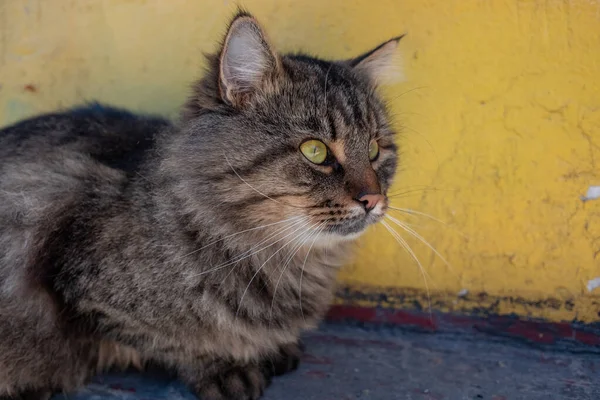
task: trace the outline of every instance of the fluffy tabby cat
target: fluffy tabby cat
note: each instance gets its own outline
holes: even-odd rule
[[[276,54],[256,20],[242,11],[232,20],[220,51],[209,59],[209,71],[197,84],[177,123],[98,105],[42,116],[19,123],[0,131],[0,399],[47,399],[53,392],[74,390],[99,371],[111,368],[158,364],[172,371],[202,399],[258,399],[272,377],[296,368],[300,356],[299,333],[318,324],[331,299],[336,272],[357,236],[384,216],[387,206],[386,194],[396,169],[396,146],[386,109],[375,90],[380,79],[390,73],[398,37],[355,59],[330,62],[302,55]]]

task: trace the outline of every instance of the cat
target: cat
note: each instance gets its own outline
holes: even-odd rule
[[[241,10],[232,18],[219,51],[208,57],[207,73],[195,85],[177,123],[95,103],[36,117],[0,130],[0,399],[48,399],[53,393],[75,391],[97,373],[115,368],[140,368],[156,364],[172,372],[201,399],[259,399],[272,377],[296,369],[302,351],[299,334],[318,325],[332,299],[337,269],[347,261],[356,238],[385,215],[388,205],[387,192],[396,173],[397,149],[389,114],[376,88],[394,72],[397,37],[352,60],[327,61],[301,54],[277,54],[255,17]]]

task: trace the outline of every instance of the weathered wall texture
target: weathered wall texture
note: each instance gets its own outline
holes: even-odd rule
[[[407,82],[385,90],[395,114],[404,150],[393,205],[429,214],[446,223],[393,210],[392,215],[411,224],[448,262],[448,266],[425,245],[397,226],[421,262],[423,271],[382,226],[375,227],[362,243],[359,259],[341,274],[341,282],[368,292],[386,291],[400,306],[418,302],[427,307],[429,289],[434,308],[470,310],[476,308],[555,320],[600,321],[600,282],[593,279],[600,277],[600,200],[581,201],[589,187],[600,184],[600,4],[597,0],[545,1],[492,0],[488,1],[463,0],[293,1],[248,0],[242,3],[264,23],[280,50],[303,49],[324,57],[346,57],[365,50],[390,37],[407,32],[400,51],[404,54]],[[0,0],[0,122],[2,126],[33,114],[94,99],[171,116],[187,95],[187,84],[201,72],[201,51],[212,51],[236,5],[229,1],[143,0]]]

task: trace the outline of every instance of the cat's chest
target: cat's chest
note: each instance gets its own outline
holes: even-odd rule
[[[269,352],[277,350],[278,346],[294,343],[303,331],[315,327],[326,312],[332,298],[339,259],[330,253],[317,252],[298,255],[287,264],[283,264],[274,256],[271,263],[254,265],[232,264],[230,268],[204,274],[198,273],[197,269],[187,268],[184,272],[171,274],[165,277],[165,273],[152,275],[161,277],[161,281],[145,287],[146,291],[138,293],[133,286],[125,285],[126,292],[115,293],[114,299],[123,299],[123,305],[136,298],[136,308],[125,321],[118,320],[139,334],[155,337],[152,348],[158,345],[174,349],[183,354],[218,354],[239,359],[250,359]],[[140,322],[146,327],[143,332],[138,331]],[[158,290],[149,291],[148,286]],[[117,290],[117,286],[113,285],[112,290]]]
[[[332,299],[338,260],[332,260],[331,255],[324,257],[319,251],[314,254],[300,254],[291,259],[279,259],[275,256],[267,262],[234,265],[225,275],[216,274],[212,275],[208,274],[198,277],[192,287],[186,290],[188,306],[181,308],[180,318],[187,322],[177,325],[189,327],[189,331],[183,336],[198,338],[196,345],[212,352],[231,352],[243,358],[269,350],[277,346],[294,342],[303,330],[314,328],[326,312]],[[186,281],[192,281],[188,274]]]
[[[232,322],[245,324],[251,326],[265,326],[272,328],[300,325],[301,322],[320,318],[330,302],[335,282],[336,273],[341,263],[340,257],[320,251],[296,253],[293,257],[280,256],[276,257],[270,256],[265,259],[256,258],[236,271],[231,272],[216,288],[220,289],[212,292],[215,301],[220,303],[234,317]]]

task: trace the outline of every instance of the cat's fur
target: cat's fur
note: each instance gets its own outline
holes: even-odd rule
[[[159,364],[175,372],[195,393],[206,399],[257,399],[272,376],[295,368],[299,355],[298,337],[302,330],[315,327],[331,300],[336,270],[344,261],[354,238],[383,215],[388,200],[383,197],[373,211],[366,213],[360,198],[367,193],[386,194],[396,169],[396,147],[384,105],[375,92],[377,82],[391,64],[397,38],[354,60],[329,62],[301,55],[282,56],[274,52],[255,19],[241,12],[232,21],[220,52],[209,59],[210,68],[185,106],[180,124],[98,105],[94,105],[28,120],[0,131],[0,398],[47,398],[52,392],[76,390],[92,375],[108,368]],[[313,165],[297,150],[302,142],[313,137],[327,143],[336,162],[328,166]],[[382,151],[376,161],[370,163],[367,150],[370,140],[376,138]]]

